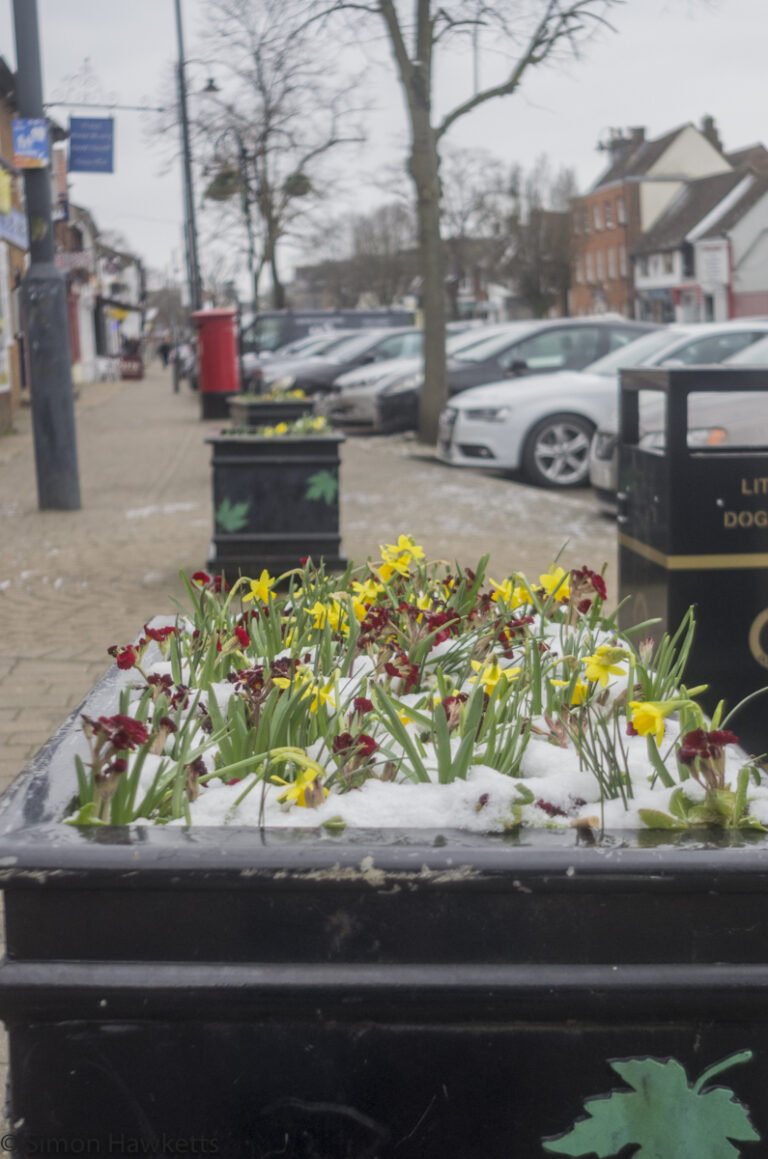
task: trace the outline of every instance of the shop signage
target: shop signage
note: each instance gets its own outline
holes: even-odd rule
[[[69,172],[110,173],[114,172],[114,118],[70,117],[69,158]]]

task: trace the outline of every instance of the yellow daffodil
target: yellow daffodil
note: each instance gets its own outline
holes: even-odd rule
[[[585,682],[581,680],[577,680],[574,685],[571,693],[570,704],[576,706],[584,703],[589,692],[589,688]],[[551,679],[550,683],[557,688],[570,686],[571,681]]]
[[[287,423],[283,421],[275,425],[274,431],[275,435],[284,435],[288,433],[289,427]]]
[[[383,591],[383,585],[379,583],[373,578],[368,578],[364,582],[354,581],[351,585],[352,589],[355,593],[361,602],[370,604],[375,602]]]
[[[626,674],[624,669],[620,667],[618,662],[629,658],[629,654],[626,649],[607,645],[600,645],[592,655],[581,658],[583,663],[587,666],[585,674],[587,680],[598,681],[603,689],[608,685],[610,675],[622,676]]]
[[[558,600],[568,599],[570,594],[570,585],[569,581],[570,573],[561,567],[555,567],[553,564],[544,574],[540,575],[539,580],[542,587],[546,592],[548,597],[554,595]]]
[[[316,416],[310,420],[310,426],[312,430],[319,432],[326,430],[329,424],[325,416]]]
[[[418,560],[426,558],[422,546],[416,544],[412,536],[401,534],[396,544],[380,545],[383,560],[391,562],[397,557],[406,556],[408,560]]]
[[[307,793],[319,799],[321,793],[323,797],[329,796],[329,791],[321,784],[318,773],[315,768],[307,767],[300,771],[293,782],[289,782],[277,776],[272,776],[270,779],[273,784],[286,786],[285,790],[278,798],[278,802],[282,804],[289,804],[293,802],[300,807],[308,807]],[[320,800],[314,800],[312,804],[317,804]]]
[[[244,603],[254,599],[258,599],[263,603],[268,603],[272,597],[271,590],[276,582],[276,578],[271,577],[267,569],[263,569],[259,580],[250,580],[250,592],[242,597]]]
[[[668,702],[638,701],[629,702],[628,706],[632,713],[631,723],[637,732],[642,736],[654,735],[658,746],[662,744],[665,729],[664,722],[666,717],[679,706],[680,700]]]
[[[309,711],[314,714],[318,712],[326,703],[335,708],[335,702],[333,696],[335,682],[332,676],[324,685],[312,682],[306,689],[301,698],[305,700],[311,698],[309,706]]]
[[[520,667],[510,668],[502,668],[497,660],[484,664],[478,661],[472,660],[471,665],[477,675],[469,678],[472,683],[479,681],[483,686],[486,693],[490,695],[499,681],[512,681],[521,671]]]
[[[491,597],[493,601],[505,604],[511,611],[530,601],[529,594],[524,587],[516,585],[513,578],[508,578],[498,584],[490,578],[491,585],[496,589]]]
[[[260,432],[263,437],[274,437],[275,433],[275,428],[270,426],[264,426]]]
[[[404,577],[408,577],[410,573],[410,569],[409,565],[411,556],[404,554],[393,558],[384,560],[378,569],[378,574],[383,582],[385,583],[396,573]]]

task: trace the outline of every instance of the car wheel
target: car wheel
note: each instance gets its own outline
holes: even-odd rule
[[[523,456],[523,466],[526,477],[537,485],[550,488],[566,488],[584,485],[588,480],[590,446],[595,426],[581,416],[563,413],[550,416],[540,421],[531,431],[526,441]]]

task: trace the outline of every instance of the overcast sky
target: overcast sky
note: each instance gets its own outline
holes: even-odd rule
[[[607,159],[594,148],[611,127],[645,126],[650,137],[710,113],[714,117],[727,150],[768,139],[768,78],[765,61],[768,9],[765,0],[629,0],[611,13],[616,32],[603,32],[576,61],[531,71],[521,93],[485,106],[456,124],[447,138],[452,144],[486,148],[502,159],[529,167],[541,152],[555,163],[574,167],[582,190],[594,181]],[[99,95],[126,104],[156,103],[165,78],[171,74],[176,53],[174,0],[38,0],[46,100],[70,94],[67,78],[81,72],[86,57],[102,88]],[[181,265],[182,195],[178,163],[163,174],[164,154],[148,143],[146,117],[134,112],[117,112],[115,175],[72,175],[72,200],[90,209],[101,229],[120,230],[151,268],[168,270],[174,258]],[[400,91],[384,67],[373,74],[377,110],[369,119],[370,141],[352,161],[366,174],[402,152],[405,127]],[[443,110],[471,93],[472,73],[470,46],[447,59],[438,77],[438,97]],[[202,33],[205,0],[183,0],[187,58],[196,58],[196,42]],[[15,68],[11,0],[0,0],[0,53]],[[354,211],[384,200],[383,192],[366,185],[355,198]],[[487,83],[499,64],[490,56],[480,59],[480,85]],[[189,70],[193,101],[207,71],[191,63]],[[66,124],[67,108],[52,108],[52,114]]]

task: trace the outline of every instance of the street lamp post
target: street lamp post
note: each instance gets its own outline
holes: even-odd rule
[[[202,308],[202,290],[199,266],[191,151],[188,114],[182,17],[180,0],[175,0],[175,9],[178,57],[177,71],[178,95],[182,150],[185,218],[185,240],[190,300],[193,311]]]
[[[29,234],[30,264],[22,283],[22,303],[28,350],[38,501],[39,509],[77,510],[81,507],[68,328],[65,280],[55,264],[49,168],[25,169],[25,195]],[[14,0],[13,7],[17,62],[16,87],[18,110],[20,117],[44,118],[38,21],[36,0]]]

